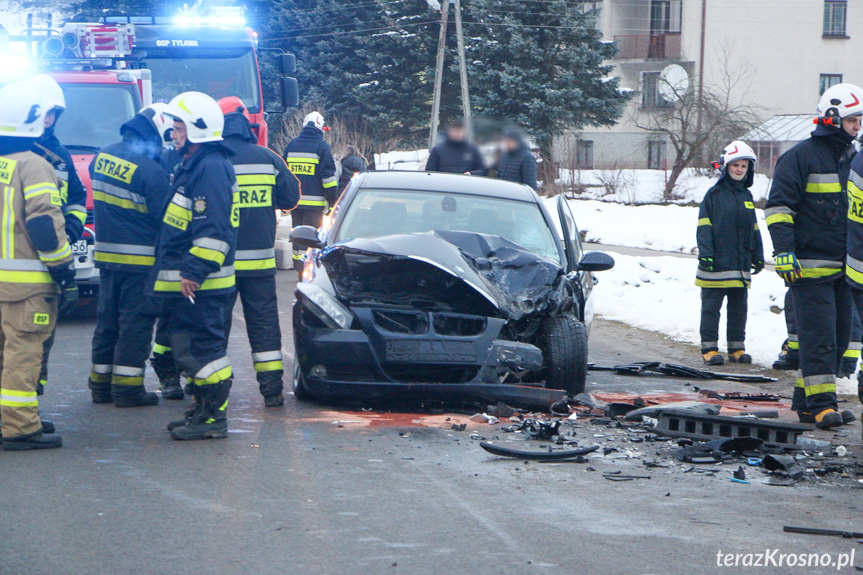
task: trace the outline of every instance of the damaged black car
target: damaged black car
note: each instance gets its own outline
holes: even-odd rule
[[[610,269],[615,263],[610,256],[597,252],[583,253],[577,227],[567,202],[561,197],[552,210],[527,186],[478,177],[414,172],[378,172],[356,176],[321,230],[300,225],[291,232],[290,241],[310,249],[293,312],[295,351],[294,393],[298,399],[349,400],[371,403],[381,400],[505,401],[513,405],[542,404],[566,393],[574,395],[584,390],[587,371],[587,343],[592,314],[593,272]]]

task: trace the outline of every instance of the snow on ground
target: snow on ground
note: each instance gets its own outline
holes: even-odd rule
[[[424,169],[429,155],[429,150],[416,150],[412,151],[398,151],[378,154],[374,154],[375,166],[377,170],[419,171]]]
[[[699,207],[671,205],[628,205],[592,200],[568,200],[580,230],[588,242],[655,250],[696,254],[696,232]],[[767,262],[772,262],[772,243],[764,218],[763,210],[756,210]],[[546,199],[548,209],[552,209],[555,198]]]
[[[622,322],[632,326],[665,334],[676,340],[700,345],[700,289],[694,284],[697,262],[692,259],[669,256],[641,257],[612,254],[616,262],[614,269],[598,274],[599,282],[594,292],[596,314],[601,317]],[[776,274],[766,271],[754,277],[750,292],[746,342],[747,352],[753,356],[754,362],[769,367],[775,359],[786,336],[785,317],[770,310],[780,310],[784,304],[785,286]],[[720,350],[725,355],[725,321],[727,316],[723,307],[720,329]],[[633,358],[637,360],[650,360],[653,358]],[[694,365],[699,358],[695,356],[693,360]]]

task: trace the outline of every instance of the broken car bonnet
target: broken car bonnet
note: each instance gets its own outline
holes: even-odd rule
[[[560,265],[501,237],[469,232],[435,231],[426,233],[393,235],[374,239],[355,239],[329,249],[322,259],[338,296],[349,303],[397,303],[418,306],[441,305],[451,311],[470,311],[488,310],[488,315],[514,320],[536,313],[547,313],[565,302],[567,294],[560,279],[563,273]]]

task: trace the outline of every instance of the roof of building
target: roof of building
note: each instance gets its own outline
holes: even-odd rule
[[[743,141],[756,142],[770,141],[779,142],[797,142],[806,139],[814,129],[813,120],[814,114],[784,114],[773,116],[761,125],[743,136]]]

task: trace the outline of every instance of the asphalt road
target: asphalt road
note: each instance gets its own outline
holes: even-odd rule
[[[854,480],[840,486],[808,481],[789,488],[728,481],[733,465],[715,466],[712,473],[682,473],[683,465],[659,458],[667,467],[647,469],[641,461],[656,457],[648,444],[619,444],[619,452],[594,456],[586,463],[541,464],[495,458],[481,450],[473,435],[508,440],[498,426],[473,423],[463,414],[418,415],[341,412],[325,406],[297,403],[291,395],[282,409],[264,409],[256,386],[243,322],[238,320],[229,346],[236,376],[229,412],[231,433],[227,441],[171,442],[163,424],[182,415],[187,402],[164,402],[157,407],[122,410],[90,403],[86,386],[92,319],[61,323],[52,360],[50,385],[41,409],[62,431],[66,447],[56,451],[0,454],[0,575],[247,574],[467,574],[582,573],[586,574],[833,573],[837,568],[717,568],[717,552],[844,553],[860,547],[855,539],[784,534],[783,524],[863,531],[860,493]],[[654,359],[693,363],[697,349],[618,324],[596,321],[591,341],[591,359],[601,363]],[[590,391],[692,391],[686,382],[594,374]],[[293,284],[287,271],[279,274],[284,347],[291,356],[290,307]],[[583,444],[612,441],[602,429],[585,424],[577,431]],[[833,438],[860,452],[860,427],[857,423]],[[650,479],[612,483],[601,473],[615,470],[650,475]],[[468,422],[467,431],[452,431],[453,422]],[[723,389],[764,389],[724,384]]]

